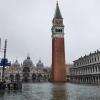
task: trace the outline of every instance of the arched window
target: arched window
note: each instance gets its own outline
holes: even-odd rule
[[[60,32],[61,32],[60,28],[59,31]]]
[[[10,76],[10,80],[13,81],[14,79],[14,75],[12,73]]]
[[[55,29],[55,32],[62,32],[62,29]]]
[[[34,72],[32,75],[32,80],[35,81],[36,79],[36,74]]]
[[[60,32],[62,32],[62,29],[60,29]]]

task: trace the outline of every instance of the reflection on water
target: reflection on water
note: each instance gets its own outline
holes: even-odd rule
[[[44,83],[36,83],[32,84],[32,83],[30,84],[23,84],[23,86],[22,91],[9,91],[3,92],[5,91],[0,91],[0,100],[100,100],[100,86],[93,86],[85,85],[69,84],[71,83],[62,84],[58,83],[60,84]]]
[[[67,100],[67,95],[66,88],[66,84],[65,84],[57,83],[59,84],[54,84],[51,90],[51,92],[52,96],[53,96],[51,100]]]

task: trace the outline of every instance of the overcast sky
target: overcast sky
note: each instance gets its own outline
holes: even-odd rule
[[[36,64],[39,59],[41,59],[44,63],[46,65],[50,66],[51,64],[51,59],[52,49],[51,42],[52,44],[51,38],[51,34],[52,20],[54,15],[56,4],[56,0],[0,0],[0,36],[2,39],[2,49],[4,45],[4,39],[8,38],[7,56],[13,63],[17,58],[19,62],[22,62],[27,56],[29,54],[34,64]],[[100,50],[100,0],[59,0],[59,4],[62,15],[64,19],[65,31],[65,47],[66,59],[66,63],[72,63],[74,59],[75,60],[82,56],[91,52],[93,52],[98,49]],[[3,52],[2,54],[0,51],[0,57],[2,57]]]

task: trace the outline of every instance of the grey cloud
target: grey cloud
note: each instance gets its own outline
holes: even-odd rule
[[[8,40],[7,57],[11,60],[18,58],[21,63],[24,60],[27,55],[27,53],[29,53],[33,61],[33,63],[36,63],[39,58],[41,58],[45,64],[50,66],[51,64],[51,33],[52,19],[53,17],[56,5],[56,0],[42,0],[44,1],[38,0],[0,0],[0,37],[2,38],[3,42],[6,37]],[[68,63],[73,63],[71,62],[79,57],[89,53],[90,52],[94,52],[94,50],[99,49],[100,51],[99,43],[100,45],[100,38],[99,40],[100,34],[100,6],[100,1],[98,0],[59,0],[59,4],[63,18],[64,18],[65,31],[65,35],[66,61]]]

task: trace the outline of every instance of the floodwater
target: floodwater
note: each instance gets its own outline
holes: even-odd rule
[[[83,85],[77,84],[66,83],[64,84],[58,83],[54,84],[50,83],[25,83],[27,84],[23,84],[23,86],[22,91],[4,91],[6,92],[0,91],[0,100],[100,100],[100,86]]]

